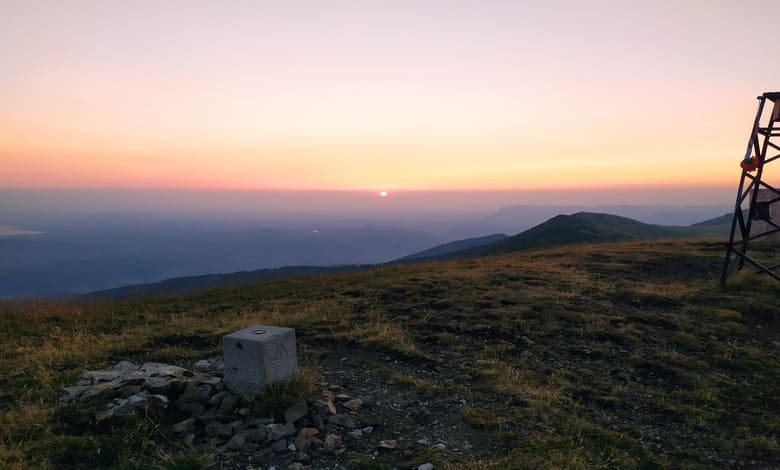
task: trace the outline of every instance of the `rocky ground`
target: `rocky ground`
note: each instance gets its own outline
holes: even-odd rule
[[[490,459],[502,453],[494,432],[476,430],[463,419],[463,411],[471,403],[469,389],[430,367],[415,368],[386,356],[368,353],[355,354],[345,349],[324,357],[318,365],[319,377],[312,394],[285,407],[283,416],[258,415],[256,403],[248,402],[224,388],[221,358],[200,359],[190,369],[171,364],[120,362],[106,369],[82,372],[78,382],[62,390],[58,401],[73,406],[94,405],[94,423],[119,422],[131,415],[152,415],[165,424],[161,431],[170,441],[167,449],[172,453],[194,451],[211,457],[211,466],[228,469],[329,469],[370,467],[376,461],[424,470],[436,467],[423,456],[446,457],[447,461]]]

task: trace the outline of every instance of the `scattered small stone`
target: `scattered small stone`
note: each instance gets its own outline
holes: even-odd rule
[[[251,428],[241,431],[247,441],[252,442],[258,443],[264,441],[267,435],[266,428]]]
[[[388,440],[380,440],[377,446],[378,448],[382,449],[386,449],[390,450],[395,449],[399,446],[396,440],[392,439]]]
[[[358,429],[353,431],[352,431],[347,434],[346,437],[351,440],[359,440],[363,438],[363,434],[362,430]]]
[[[343,402],[352,400],[352,398],[350,395],[342,393],[335,395],[335,399],[338,401]]]
[[[363,415],[361,420],[364,425],[369,426],[382,426],[383,422],[382,418],[375,414]]]
[[[442,443],[438,443],[434,445],[433,448],[442,451],[447,449],[447,448],[446,444]]]
[[[307,438],[304,436],[299,435],[295,440],[295,444],[296,448],[300,451],[304,451],[308,450],[309,447],[311,447],[311,441]]]
[[[304,437],[309,437],[314,436],[320,433],[319,429],[310,427],[304,427],[306,428],[302,428],[299,432],[299,436],[300,435]]]
[[[267,426],[267,430],[269,435],[269,440],[275,441],[284,438],[293,436],[297,433],[297,429],[295,427],[292,423],[287,423],[285,424],[271,424]]]
[[[272,442],[270,447],[273,452],[278,453],[283,453],[288,451],[286,439],[280,439]]]
[[[268,448],[264,448],[259,450],[252,455],[251,462],[254,464],[260,464],[260,465],[269,463],[273,457],[273,453],[272,449]]]
[[[307,415],[308,411],[308,407],[305,399],[297,402],[285,410],[285,420],[289,423],[293,423]]]
[[[368,435],[372,434],[374,429],[372,426],[367,426],[361,429],[361,430],[363,434]]]
[[[247,439],[241,434],[236,434],[229,440],[225,446],[227,449],[236,451],[241,449],[244,445]]]
[[[193,432],[195,420],[191,418],[188,418],[173,425],[171,429],[174,434],[187,434]]]
[[[228,414],[232,413],[239,404],[240,402],[240,397],[236,395],[230,393],[224,397],[221,402],[219,406],[219,411],[223,413]]]
[[[340,413],[329,417],[328,421],[333,424],[348,428],[355,428],[356,425],[352,417],[348,414],[344,413]]]
[[[433,464],[431,463],[425,463],[420,465],[419,465],[417,470],[433,470],[434,468]]]
[[[224,390],[219,392],[215,394],[210,398],[208,403],[211,405],[219,405],[222,401],[223,399],[229,395],[230,395],[230,392]]]
[[[343,406],[351,411],[355,411],[355,412],[359,410],[363,404],[363,401],[359,399],[352,399],[342,403]]]
[[[233,429],[229,424],[225,424],[217,422],[211,422],[206,425],[205,430],[207,436],[212,437],[218,437],[227,438],[231,437],[233,433]]]
[[[339,435],[331,434],[327,434],[325,438],[324,445],[324,449],[331,452],[340,447],[343,443],[343,439]]]

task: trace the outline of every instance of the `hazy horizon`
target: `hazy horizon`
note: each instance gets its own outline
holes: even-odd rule
[[[305,214],[347,218],[354,216],[397,217],[425,215],[429,216],[458,214],[465,215],[487,215],[507,206],[523,205],[542,206],[592,206],[603,205],[676,206],[714,205],[732,206],[734,198],[733,187],[628,186],[596,189],[502,190],[469,190],[389,191],[385,197],[374,191],[311,191],[277,190],[232,191],[93,189],[63,189],[41,190],[32,189],[0,190],[0,224],[13,225],[11,221],[1,219],[11,216],[29,216],[33,213],[61,216],[67,213],[83,214],[100,212],[150,214],[171,213],[190,216],[220,214],[227,216],[250,214],[281,218]]]

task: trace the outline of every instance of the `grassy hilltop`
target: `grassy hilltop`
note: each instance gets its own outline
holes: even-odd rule
[[[346,389],[365,387],[385,391],[407,406],[381,408],[387,424],[378,431],[407,436],[398,450],[380,453],[373,461],[369,455],[344,455],[349,468],[413,468],[430,461],[438,468],[717,468],[747,466],[777,468],[780,462],[780,284],[747,271],[732,278],[724,291],[717,284],[723,251],[721,243],[696,240],[627,242],[546,249],[479,258],[382,267],[375,270],[300,278],[212,290],[201,294],[118,302],[1,304],[0,309],[0,468],[63,468],[77,461],[88,467],[150,468],[181,465],[190,458],[227,466],[218,455],[194,456],[161,436],[157,418],[138,418],[110,429],[74,426],[79,411],[56,403],[57,390],[74,382],[82,370],[100,368],[121,360],[173,362],[184,366],[220,353],[219,336],[254,323],[296,327],[304,372],[313,383],[338,380]],[[442,450],[414,444],[420,429],[449,443]]]

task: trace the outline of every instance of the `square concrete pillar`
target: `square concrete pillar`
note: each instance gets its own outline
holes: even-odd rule
[[[229,334],[223,337],[224,370],[224,384],[231,391],[245,398],[249,399],[262,392],[266,385],[276,382],[292,379],[297,371],[297,357],[296,352],[295,329],[260,325],[254,325]]]

